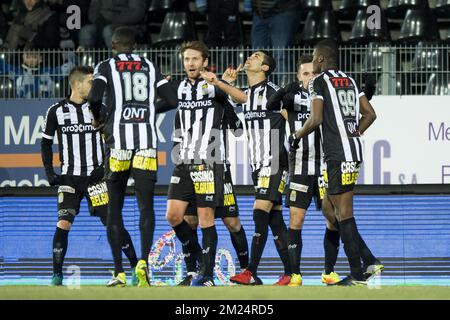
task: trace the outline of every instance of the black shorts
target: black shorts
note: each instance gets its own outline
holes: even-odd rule
[[[224,168],[223,164],[178,164],[175,168],[170,181],[168,193],[168,199],[187,201],[198,207],[207,207],[214,208],[223,206],[224,174]]]
[[[290,181],[288,185],[286,197],[286,207],[294,207],[303,209],[307,210],[309,207],[313,198],[315,199],[316,208],[319,210],[322,208],[322,202],[324,195],[324,180],[323,176],[301,175],[295,175],[290,177]]]
[[[331,195],[343,193],[353,191],[356,181],[357,183],[361,162],[351,162],[331,161],[326,161],[327,168],[324,174],[324,179],[326,187],[326,192]]]
[[[62,181],[58,189],[58,220],[66,220],[65,217],[68,217],[73,220],[68,214],[75,216],[79,213],[80,204],[84,196],[87,201],[89,211],[92,216],[103,217],[107,217],[107,206],[109,199],[106,183],[103,180],[96,183],[89,183],[89,178],[76,176],[62,175],[61,177]]]
[[[111,149],[106,149],[105,174],[105,179],[111,181],[117,180],[125,174],[131,174],[133,177],[138,176],[152,180],[157,180],[157,170],[158,166],[157,155],[157,149],[151,149],[127,150]]]
[[[272,202],[276,205],[282,204],[282,196],[287,181],[288,175],[288,171],[281,167],[276,173],[272,174],[270,165],[269,167],[264,167],[252,172],[252,177],[255,189],[255,195],[256,199],[264,200],[268,200]]]
[[[215,208],[215,218],[217,219],[221,218],[234,217],[239,217],[239,211],[236,197],[234,191],[231,174],[228,167],[224,174],[224,200],[223,205]],[[190,203],[185,214],[189,216],[197,216],[197,205]]]

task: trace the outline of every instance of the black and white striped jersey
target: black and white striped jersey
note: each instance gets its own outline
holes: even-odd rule
[[[320,127],[315,130],[315,131],[305,137],[300,141],[299,148],[295,150],[291,150],[289,154],[289,164],[291,174],[300,175],[321,175],[322,148]],[[283,108],[285,108],[288,113],[288,129],[290,133],[292,133],[301,129],[309,117],[311,112],[311,106],[308,91],[297,82],[289,85],[289,87],[295,88],[295,93],[293,96],[293,101],[284,104]]]
[[[286,122],[279,110],[268,110],[266,106],[270,96],[280,89],[277,85],[267,80],[263,81],[245,90],[247,97],[247,102],[242,104],[248,141],[248,145],[250,156],[250,162],[253,172],[263,167],[271,166],[273,163],[278,162],[280,167],[287,167],[287,151],[286,128]]]
[[[76,104],[66,99],[51,106],[47,112],[43,129],[42,138],[53,141],[55,133],[57,133],[61,166],[61,174],[66,175],[85,176],[89,176],[94,169],[103,165],[104,152],[102,138],[99,130],[95,129],[92,125],[92,117],[90,112],[88,103],[82,104]]]
[[[360,92],[353,78],[349,77],[342,71],[335,69],[328,69],[310,81],[309,86],[310,99],[320,99],[324,100],[323,109],[322,136],[325,161],[331,160],[342,161],[363,161],[363,150],[359,132],[359,123],[360,111],[359,99],[364,93]]]
[[[175,143],[179,143],[179,154],[181,162],[186,163],[192,163],[195,161],[202,161],[223,162],[225,159],[225,146],[222,120],[224,112],[224,105],[227,101],[227,95],[221,90],[201,79],[197,79],[193,84],[187,79],[184,80],[172,81],[171,84],[177,90],[178,106],[174,121],[174,131],[172,135],[172,139]]]
[[[100,79],[106,83],[106,97],[107,115],[104,128],[106,145],[110,148],[126,150],[157,148],[157,135],[155,125],[155,103],[156,89],[167,82],[156,66],[146,58],[132,53],[128,54],[123,53],[99,63],[95,68],[94,73],[94,79]]]

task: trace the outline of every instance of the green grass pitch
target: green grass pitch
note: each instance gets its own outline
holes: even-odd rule
[[[161,287],[139,288],[134,287],[118,288],[107,288],[103,286],[82,286],[78,289],[70,289],[66,287],[30,286],[18,285],[14,286],[0,286],[0,299],[80,299],[84,300],[91,299],[137,299],[170,300],[186,299],[199,300],[275,300],[279,299],[283,300],[334,299],[392,300],[417,299],[450,300],[450,288],[445,286],[384,286],[379,288],[353,287],[333,287],[319,286],[285,287],[262,286],[252,287],[248,286],[206,287]]]

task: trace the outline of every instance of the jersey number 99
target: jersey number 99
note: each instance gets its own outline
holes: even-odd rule
[[[339,90],[338,89],[337,94],[343,115],[346,117],[350,116],[354,117],[356,116],[355,103],[355,92],[351,90]]]

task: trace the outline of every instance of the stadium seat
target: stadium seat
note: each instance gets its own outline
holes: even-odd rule
[[[411,71],[427,71],[434,70],[432,71],[438,70],[443,68],[443,60],[441,56],[442,49],[441,51],[435,44],[423,42],[419,42],[416,48],[414,58],[411,67]]]
[[[385,42],[387,43],[371,42],[367,47],[366,55],[365,55],[361,69],[363,71],[381,71],[383,66],[382,56],[382,52],[381,48],[384,47],[389,47],[390,43]]]
[[[325,39],[333,39],[339,42],[341,41],[341,37],[338,25],[334,15],[333,11],[310,11],[307,16],[304,29],[301,36],[301,44],[313,45],[319,41]]]
[[[148,11],[152,12],[159,11],[167,11],[173,8],[173,0],[151,0],[151,3],[149,7]]]
[[[371,14],[367,14],[365,8],[358,11],[351,33],[349,37],[349,43],[353,43],[366,44],[370,42],[381,41],[390,41],[391,39],[387,21],[386,17],[383,11],[381,11],[381,28],[373,28],[369,29],[367,25],[367,21]]]
[[[438,0],[436,1],[435,12],[436,16],[440,18],[446,18],[450,17],[450,0]]]
[[[172,47],[185,41],[197,39],[196,31],[195,29],[193,20],[190,14],[186,12],[168,12],[165,17],[162,25],[158,39],[155,41],[154,45],[160,47]]]
[[[331,0],[302,0],[301,2],[301,6],[303,9],[310,10],[322,11],[325,10],[333,10],[332,3],[331,5]]]
[[[380,1],[378,0],[342,0],[342,1],[336,14],[339,20],[340,19],[354,19],[358,11],[362,9],[366,9],[368,6],[375,5],[380,6]]]
[[[407,10],[412,9],[427,9],[429,8],[427,0],[389,0],[389,2],[386,9],[386,15],[390,18],[395,18],[400,19],[404,18],[407,11]]]
[[[442,73],[436,74],[438,73],[432,73],[430,76],[428,81],[426,87],[424,94],[427,95],[450,95],[450,79],[448,74]]]
[[[436,23],[436,18],[430,10],[425,10],[409,9],[406,14],[405,18],[402,24],[398,41],[404,43],[415,43],[419,41],[435,41],[439,39],[438,31]]]

